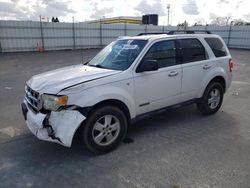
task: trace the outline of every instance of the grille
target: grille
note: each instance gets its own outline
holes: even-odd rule
[[[28,86],[26,86],[25,91],[25,99],[30,107],[36,112],[40,111],[39,110],[39,93],[33,90]]]

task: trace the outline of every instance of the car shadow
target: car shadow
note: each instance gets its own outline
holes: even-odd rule
[[[208,116],[203,116],[197,109],[195,105],[191,105],[180,108],[164,110],[158,113],[148,116],[144,117],[129,125],[127,135],[123,141],[121,145],[124,145],[129,148],[128,144],[133,144],[137,142],[137,140],[143,140],[156,136],[165,137],[166,139],[170,138],[174,142],[177,137],[183,137],[185,142],[185,137],[188,137],[188,135],[194,135],[192,139],[187,138],[186,142],[190,141],[194,141],[199,139],[205,136],[209,136],[209,134],[213,134],[217,131],[222,131],[226,128],[233,128],[236,124],[232,115],[222,110],[218,111],[216,114]],[[82,144],[77,137],[75,138],[71,150],[76,153],[84,155],[90,157],[97,156],[86,151],[82,146]],[[159,140],[154,140],[155,143],[162,142]],[[224,123],[229,122],[231,123]]]

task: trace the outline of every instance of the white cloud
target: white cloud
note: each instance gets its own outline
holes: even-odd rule
[[[182,8],[184,13],[190,15],[198,15],[199,13],[197,5],[195,0],[187,0],[187,3],[185,4],[183,4]]]
[[[167,16],[166,17],[167,11],[166,7],[168,3],[171,5],[170,14],[170,19],[174,25],[186,20],[191,24],[198,21],[204,23],[210,23],[213,16],[218,17],[223,17],[228,16],[232,19],[242,19],[250,21],[249,10],[250,4],[249,0],[208,0],[135,0],[131,1],[127,0],[0,0],[0,19],[31,20],[38,20],[40,15],[47,17],[51,17],[53,16],[58,17],[62,21],[71,22],[73,15],[76,21],[83,21],[91,19],[98,19],[101,17],[124,16],[140,16],[147,13],[155,13],[160,15],[160,24],[166,24]]]
[[[62,1],[58,0],[52,0],[54,1],[46,0],[39,0],[41,1],[35,0],[18,0],[2,1],[0,0],[0,19],[5,19],[26,20],[38,20],[40,15],[47,17],[53,17],[51,16],[61,17],[65,17],[65,18],[70,14],[76,13],[75,12],[71,7],[71,1],[67,0]]]
[[[160,16],[165,16],[166,14],[166,10],[163,5],[161,1],[143,1],[143,0],[136,6],[135,6],[134,10],[138,11],[140,15],[149,14],[158,14]]]
[[[96,19],[104,17],[108,17],[112,16],[112,15],[114,11],[114,7],[110,6],[111,7],[100,7],[100,9],[97,2],[92,2],[91,5],[93,6],[92,13],[90,16],[91,19]]]

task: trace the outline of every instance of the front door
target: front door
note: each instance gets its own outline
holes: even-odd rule
[[[155,71],[151,71],[138,73],[134,72],[134,79],[135,95],[136,103],[137,115],[147,112],[162,108],[171,105],[176,104],[180,98],[181,88],[181,80],[182,74],[181,65],[177,62],[176,47],[175,40],[167,40],[154,43],[145,55],[142,61],[147,60],[156,60],[158,64],[159,69]]]

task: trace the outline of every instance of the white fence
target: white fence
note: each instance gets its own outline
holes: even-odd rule
[[[182,28],[171,26],[136,25],[130,24],[98,24],[76,23],[53,23],[26,21],[0,21],[0,52],[36,51],[49,50],[75,49],[86,48],[95,48],[102,47],[114,40],[119,36],[125,36],[123,35],[133,36],[140,33],[159,32],[165,32],[171,30],[177,30]],[[207,30],[220,35],[225,41],[228,46],[232,48],[241,48],[250,49],[250,26],[196,26],[194,27],[189,27],[188,30]]]

